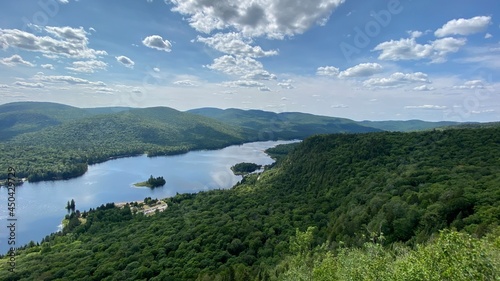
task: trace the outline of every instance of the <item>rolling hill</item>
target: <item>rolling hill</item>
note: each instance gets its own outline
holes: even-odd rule
[[[86,171],[87,165],[107,160],[111,158],[142,154],[146,153],[150,156],[164,155],[181,153],[197,149],[213,149],[244,142],[245,140],[239,129],[217,121],[163,107],[156,108],[134,109],[111,114],[102,114],[77,118],[41,129],[35,132],[20,134],[5,142],[0,143],[2,159],[10,159],[0,164],[0,178],[5,178],[8,165],[15,167],[19,177],[27,177],[32,181],[48,179],[60,179],[80,175]]]
[[[123,107],[80,108],[56,103],[46,102],[15,102],[6,104],[0,105],[0,142],[8,140],[20,134],[38,131],[48,127],[59,125],[63,123],[76,120],[95,115],[115,113],[128,110],[131,108]]]
[[[188,112],[215,119],[225,123],[240,127],[246,130],[249,138],[259,136],[271,139],[303,139],[314,134],[347,133],[363,133],[380,131],[382,130],[357,124],[356,122],[348,119],[313,115],[311,114],[291,112],[281,113],[276,113],[257,110],[225,109],[227,110],[212,108],[201,108],[187,111]]]
[[[83,174],[89,164],[105,161],[111,158],[142,154],[146,153],[151,156],[179,153],[197,149],[214,149],[233,144],[253,141],[303,139],[316,134],[347,133],[365,133],[392,130],[401,131],[433,128],[438,126],[455,124],[450,122],[434,123],[419,121],[357,122],[347,119],[292,112],[280,113],[252,110],[203,108],[182,112],[165,107],[142,108],[138,109],[123,107],[79,108],[55,103],[37,102],[19,102],[0,105],[0,157],[10,160],[0,164],[0,179],[6,179],[7,166],[16,166],[19,176],[26,177],[32,181],[39,180],[68,178]]]
[[[401,132],[420,131],[433,129],[438,128],[456,126],[462,124],[458,122],[445,121],[437,122],[432,122],[417,120],[409,120],[405,121],[362,121],[357,123],[367,126],[380,129],[386,131],[392,131],[396,132],[397,131]]]

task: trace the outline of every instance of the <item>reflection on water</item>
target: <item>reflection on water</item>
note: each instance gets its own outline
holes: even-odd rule
[[[220,150],[208,151],[196,151],[181,155],[149,158],[144,155],[140,156],[111,160],[104,163],[89,166],[88,172],[82,176],[74,179],[50,182],[26,183],[16,189],[16,216],[18,220],[16,226],[16,246],[22,246],[31,240],[39,241],[48,234],[60,230],[60,224],[62,219],[67,212],[65,208],[67,202],[74,198],[76,204],[76,209],[83,211],[110,202],[127,202],[141,200],[146,197],[159,198],[171,197],[178,193],[190,193],[213,189],[230,188],[240,180],[241,176],[236,176],[231,172],[230,167],[239,162],[252,162],[261,165],[270,165],[273,161],[263,150],[276,145],[289,142],[278,142],[260,142],[228,147]],[[154,189],[144,188],[138,188],[132,185],[147,179],[151,175],[156,176],[163,176],[167,182],[164,187]],[[0,225],[0,229],[5,230],[7,225],[7,188],[0,188]],[[0,253],[5,253],[8,249],[6,231],[0,231]]]

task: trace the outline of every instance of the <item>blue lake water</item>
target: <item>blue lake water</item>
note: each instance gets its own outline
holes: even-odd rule
[[[61,181],[50,181],[34,183],[25,183],[21,186],[16,188],[16,207],[15,211],[16,225],[16,246],[21,246],[32,240],[36,242],[51,233],[59,230],[61,221],[67,213],[65,207],[68,201],[74,198],[77,210],[84,211],[111,202],[128,202],[142,200],[146,197],[157,198],[164,198],[173,196],[177,193],[191,193],[213,189],[226,189],[231,187],[241,180],[241,176],[235,176],[229,168],[235,164],[242,162],[250,162],[265,166],[274,162],[263,150],[290,141],[269,141],[243,144],[218,150],[204,151],[194,151],[181,155],[149,158],[145,156],[131,157],[112,160],[99,164],[89,166],[88,172],[77,178]],[[10,247],[8,243],[8,231],[7,188],[0,188],[0,253],[6,253]],[[163,176],[167,182],[165,186],[154,189],[145,187],[139,188],[132,184],[147,180],[150,175],[156,176]]]

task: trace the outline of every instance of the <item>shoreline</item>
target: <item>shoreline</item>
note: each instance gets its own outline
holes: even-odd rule
[[[85,172],[79,175],[73,176],[66,178],[60,178],[44,179],[32,181],[28,180],[28,177],[24,177],[28,183],[46,182],[57,181],[69,180],[80,177],[87,173],[89,166],[94,165],[101,164],[111,160],[115,160],[125,158],[136,157],[144,155],[149,158],[157,157],[172,156],[182,155],[186,154],[190,152],[203,151],[208,151],[224,149],[233,146],[239,146],[252,143],[270,142],[284,141],[289,142],[302,141],[299,139],[279,139],[277,140],[265,140],[259,141],[251,140],[238,143],[229,144],[226,146],[215,148],[196,148],[191,150],[183,151],[179,151],[176,153],[157,155],[149,155],[146,153],[134,154],[119,156],[111,156],[106,159],[99,161],[88,163]],[[6,178],[4,179],[0,179],[0,182],[7,180]],[[0,184],[0,188],[4,185]]]

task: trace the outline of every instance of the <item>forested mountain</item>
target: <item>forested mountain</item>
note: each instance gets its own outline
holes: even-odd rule
[[[462,123],[456,122],[446,121],[436,122],[432,122],[417,120],[409,120],[405,121],[362,121],[358,123],[365,126],[381,129],[385,131],[392,131],[396,132],[398,131],[402,132],[419,131],[432,129],[437,128],[455,126]]]
[[[131,109],[124,107],[83,108],[79,108],[61,104],[48,102],[15,102],[6,104],[0,105],[0,141],[5,141],[23,133],[34,132],[49,127],[59,125],[66,122],[80,119],[94,115],[114,113]]]
[[[136,109],[124,107],[79,108],[53,103],[29,102],[20,102],[0,105],[0,158],[9,160],[0,163],[0,180],[7,178],[7,166],[15,166],[18,177],[27,177],[30,181],[62,179],[83,175],[89,164],[105,161],[111,158],[142,154],[146,153],[150,156],[174,154],[197,149],[213,149],[244,142],[280,139],[302,139],[311,135],[321,133],[353,133],[379,131],[375,129],[356,125],[351,120],[296,113],[283,113],[278,115],[270,112],[256,111],[237,111],[239,118],[232,114],[226,118],[213,118],[163,107]]]
[[[168,209],[153,216],[132,215],[129,208],[119,209],[110,204],[88,212],[85,224],[75,220],[62,233],[46,238],[41,245],[32,245],[18,251],[18,272],[10,276],[11,280],[51,280],[61,278],[73,280],[296,280],[303,275],[321,274],[316,280],[337,280],[332,278],[363,280],[468,280],[493,280],[498,274],[500,243],[496,235],[478,239],[494,230],[500,222],[500,127],[442,130],[413,133],[395,133],[343,134],[314,136],[290,148],[282,146],[270,151],[273,155],[281,155],[279,163],[259,175],[249,175],[231,190],[216,190],[194,194],[182,194],[166,199]],[[439,239],[426,246],[422,245],[441,229],[453,228],[464,233],[444,232]],[[0,277],[8,281],[5,258],[0,261]],[[357,250],[371,240],[374,245]],[[317,253],[312,251],[321,244]]]
[[[86,170],[88,164],[101,162],[113,157],[119,157],[142,154],[147,154],[151,156],[181,153],[196,149],[215,149],[246,141],[239,129],[214,120],[164,107],[156,108],[136,109],[110,114],[101,114],[64,122],[56,126],[51,126],[36,132],[21,134],[8,141],[0,143],[0,158],[9,160],[0,162],[0,178],[6,178],[8,165],[16,168],[18,177],[27,177],[30,181],[67,178],[83,174]]]
[[[37,131],[42,129],[60,124],[67,121],[75,120],[89,116],[90,113],[82,109],[61,104],[44,102],[15,102],[17,103],[12,103],[0,105],[0,141],[4,141],[24,133]]]
[[[313,115],[311,114],[292,112],[278,113],[256,110],[227,109],[225,110],[213,108],[203,108],[191,110],[189,112],[218,120],[222,122],[246,129],[248,137],[254,137],[262,136],[272,139],[302,139],[315,134],[342,133],[357,133],[376,132],[382,130],[357,124],[356,122],[348,119]]]

